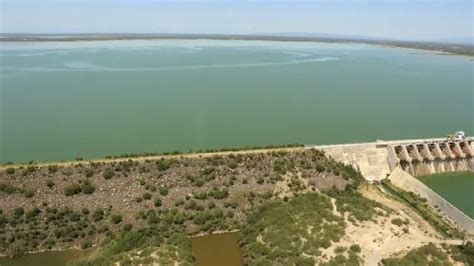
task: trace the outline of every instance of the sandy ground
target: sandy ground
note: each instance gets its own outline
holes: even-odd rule
[[[352,244],[357,243],[361,248],[360,256],[364,261],[364,265],[377,265],[382,259],[395,255],[403,254],[414,248],[420,247],[431,242],[438,244],[444,243],[451,244],[462,244],[462,240],[452,239],[445,239],[429,224],[413,210],[401,203],[384,195],[380,190],[373,186],[364,186],[361,191],[364,196],[368,198],[376,201],[396,211],[387,216],[380,216],[374,221],[368,221],[360,223],[356,226],[347,220],[347,214],[346,217],[347,226],[345,235],[339,242],[334,244],[323,253],[329,258],[335,255],[334,251],[335,247],[340,246],[349,248]],[[400,226],[391,223],[392,219],[397,217],[408,221],[408,224]],[[335,213],[338,210],[334,209]]]

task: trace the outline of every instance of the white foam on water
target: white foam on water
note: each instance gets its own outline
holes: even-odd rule
[[[291,65],[307,63],[323,62],[339,60],[341,58],[333,57],[322,57],[318,58],[313,58],[297,60],[291,60],[280,62],[245,63],[243,64],[220,64],[198,65],[183,66],[163,67],[141,68],[115,68],[104,66],[100,66],[84,62],[65,62],[63,68],[51,67],[37,67],[7,68],[9,67],[2,68],[3,70],[16,71],[46,72],[76,71],[106,72],[148,72],[171,71],[218,68],[240,68],[257,67],[274,66]]]

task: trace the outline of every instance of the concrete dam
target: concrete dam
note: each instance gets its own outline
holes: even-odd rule
[[[448,140],[444,138],[397,140],[388,141],[380,140],[368,143],[340,144],[315,146],[317,145],[306,145],[306,148],[311,148],[323,150],[329,156],[337,161],[350,165],[359,170],[364,177],[368,180],[381,180],[389,176],[395,168],[399,167],[411,175],[414,176],[445,172],[474,170],[474,138],[470,137],[460,140]]]
[[[450,140],[443,138],[400,140],[387,141],[379,140],[368,143],[325,145],[320,146],[308,145],[304,148],[323,150],[327,155],[335,160],[351,166],[358,170],[367,181],[380,181],[386,178],[390,180],[392,184],[404,190],[412,192],[426,199],[428,204],[437,212],[452,224],[468,234],[474,237],[474,220],[465,214],[449,202],[418,180],[413,176],[427,175],[436,173],[460,171],[474,171],[474,137],[468,137],[458,140]]]

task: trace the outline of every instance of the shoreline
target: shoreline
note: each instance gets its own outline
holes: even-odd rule
[[[268,153],[267,152],[296,151],[303,151],[306,147],[303,145],[294,145],[290,146],[282,146],[252,147],[233,150],[234,149],[226,149],[211,151],[201,151],[177,153],[162,153],[151,155],[128,156],[124,157],[118,156],[110,158],[83,159],[83,160],[37,161],[33,161],[33,163],[23,162],[4,163],[0,165],[0,170],[8,168],[18,168],[28,166],[42,166],[57,165],[59,166],[74,165],[93,162],[94,163],[105,163],[132,160],[136,161],[155,160],[164,159],[185,158],[208,157],[218,155],[241,154]]]
[[[29,42],[77,42],[84,41],[88,42],[95,41],[116,41],[139,40],[224,40],[231,41],[235,40],[244,41],[268,41],[291,42],[338,43],[344,44],[353,43],[374,45],[391,48],[404,48],[428,51],[431,51],[439,55],[458,55],[474,57],[474,45],[434,42],[403,41],[379,39],[336,38],[309,36],[289,36],[267,35],[253,35],[209,34],[132,34],[128,33],[116,34],[65,34],[61,35],[57,34],[0,34],[0,43]]]

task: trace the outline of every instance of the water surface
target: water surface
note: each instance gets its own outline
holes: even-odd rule
[[[192,238],[192,251],[196,261],[196,266],[220,266],[224,265],[229,266],[238,266],[242,265],[242,257],[238,242],[239,237],[237,232],[233,232],[229,233],[221,233],[202,236]]]
[[[405,138],[444,136],[448,132],[463,130],[470,134],[474,133],[473,86],[474,62],[467,57],[438,55],[414,50],[386,48],[361,44],[330,44],[250,41],[208,41],[202,40],[182,41],[151,40],[147,41],[107,41],[56,43],[0,43],[0,161],[56,160],[83,157],[89,158],[135,152],[158,152],[291,143],[312,144],[327,144]]]
[[[416,177],[422,182],[459,209],[469,216],[474,219],[474,172],[469,171],[465,172],[452,172]]]
[[[22,257],[12,259],[10,258],[0,257],[0,265],[3,266],[61,266],[65,266],[76,260],[82,259],[86,256],[90,255],[93,251],[92,249],[88,250],[72,250],[56,251],[50,251],[39,253],[29,254]]]

